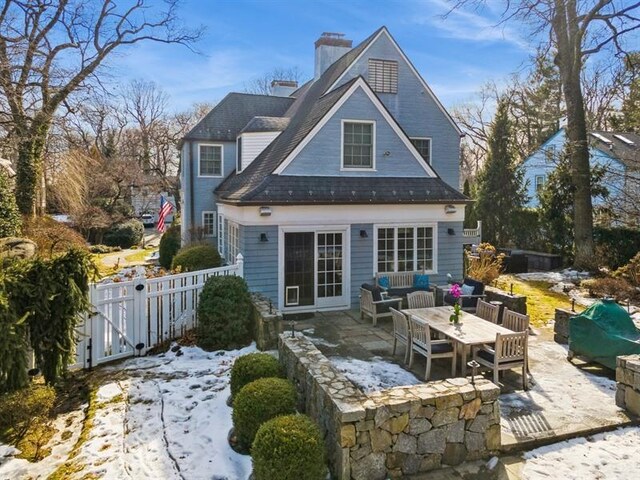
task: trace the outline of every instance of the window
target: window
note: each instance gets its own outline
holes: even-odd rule
[[[199,176],[214,176],[212,177],[222,176],[222,145],[199,145]]]
[[[206,237],[210,237],[215,236],[216,232],[216,212],[212,211],[202,211],[202,221],[203,235]]]
[[[348,169],[374,169],[374,147],[375,125],[373,122],[359,122],[343,121],[343,168]]]
[[[385,272],[420,271],[418,270],[435,271],[434,240],[435,226],[413,226],[409,227],[377,227],[377,272]]]
[[[536,175],[535,178],[535,186],[536,192],[538,192],[543,188],[544,184],[545,177],[542,175]]]
[[[410,138],[411,141],[427,164],[431,164],[431,138]]]
[[[227,238],[228,254],[227,259],[230,264],[235,264],[238,253],[240,253],[239,242],[240,242],[239,233],[239,225],[230,221],[227,224]]]
[[[369,59],[369,84],[375,92],[382,93],[397,93],[398,73],[398,62],[390,60]]]

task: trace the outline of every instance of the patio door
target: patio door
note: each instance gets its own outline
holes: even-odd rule
[[[317,297],[317,306],[321,308],[326,307],[345,305],[345,290],[343,282],[344,262],[344,242],[343,244],[344,234],[341,232],[319,232],[316,234],[317,254],[317,259],[316,263],[317,271],[317,279],[316,283]]]
[[[295,307],[310,306],[314,305],[314,285],[315,275],[314,264],[315,236],[314,232],[286,232],[284,238],[284,307]]]

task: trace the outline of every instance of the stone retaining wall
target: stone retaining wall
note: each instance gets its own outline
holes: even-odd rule
[[[515,312],[525,314],[527,313],[527,297],[522,295],[511,295],[504,291],[493,287],[487,286],[485,289],[486,301],[499,301],[503,303],[503,307]]]
[[[640,355],[637,354],[617,357],[616,380],[617,381],[616,404],[627,411],[636,416],[640,416]]]
[[[444,465],[456,465],[466,460],[482,458],[499,449],[501,441],[498,398],[500,391],[498,387],[484,378],[476,377],[475,386],[468,379],[456,378],[413,386],[397,387],[367,395],[362,392],[349,380],[334,368],[330,361],[303,335],[298,333],[294,339],[288,334],[281,335],[279,343],[280,359],[286,369],[288,378],[296,384],[300,400],[300,408],[316,420],[324,435],[331,469],[335,478],[343,480],[382,480],[388,478],[398,478],[439,468]]]
[[[255,314],[254,337],[259,350],[269,350],[277,348],[278,344],[278,337],[282,330],[282,314],[271,304],[269,299],[258,293],[251,294],[253,304],[255,309]]]

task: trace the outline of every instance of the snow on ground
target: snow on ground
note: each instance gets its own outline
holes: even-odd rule
[[[579,271],[571,269],[565,269],[561,271],[535,272],[515,274],[516,277],[528,281],[541,281],[555,284],[560,282],[569,283],[573,283],[577,281],[586,279],[590,277],[590,273],[585,271]]]
[[[380,357],[374,357],[369,361],[334,356],[329,358],[336,368],[364,392],[368,393],[382,390],[397,386],[412,385],[423,383],[412,374],[396,364],[386,361]]]
[[[543,447],[525,453],[524,457],[526,461],[522,475],[524,480],[546,480],[554,478],[568,480],[623,479],[636,478],[640,469],[640,457],[638,453],[638,446],[640,442],[640,429],[636,427],[629,427],[612,432],[595,435],[589,439],[579,438]]]
[[[111,368],[127,372],[127,379],[104,384],[97,393],[97,406],[92,429],[73,462],[84,467],[74,478],[83,478],[88,475],[108,479],[155,479],[204,478],[216,480],[246,480],[251,472],[251,457],[235,453],[228,445],[227,436],[232,426],[231,409],[225,404],[229,394],[229,370],[237,356],[256,351],[253,345],[236,351],[206,352],[196,347],[183,347],[181,357],[170,351],[162,355],[132,359]],[[69,449],[55,465],[51,456],[36,464],[13,458],[0,461],[0,478],[46,478],[68,455]],[[13,454],[5,448],[0,448],[0,457]],[[70,440],[71,447],[77,439],[77,435]]]

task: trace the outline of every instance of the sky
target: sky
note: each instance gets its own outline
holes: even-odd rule
[[[488,0],[488,7],[481,11],[457,11],[443,19],[450,6],[446,0],[184,0],[179,14],[186,25],[205,26],[204,37],[195,45],[196,53],[180,45],[169,45],[146,42],[124,50],[110,62],[109,69],[118,80],[141,79],[154,81],[170,95],[170,108],[176,111],[187,109],[195,102],[215,103],[231,91],[243,91],[247,82],[277,67],[287,68],[298,67],[307,79],[313,77],[314,43],[322,32],[340,32],[353,41],[355,46],[384,24],[445,106],[449,108],[470,100],[483,83],[489,80],[503,81],[512,73],[523,68],[533,51],[532,43],[526,33],[512,25],[498,25],[498,1]]]

